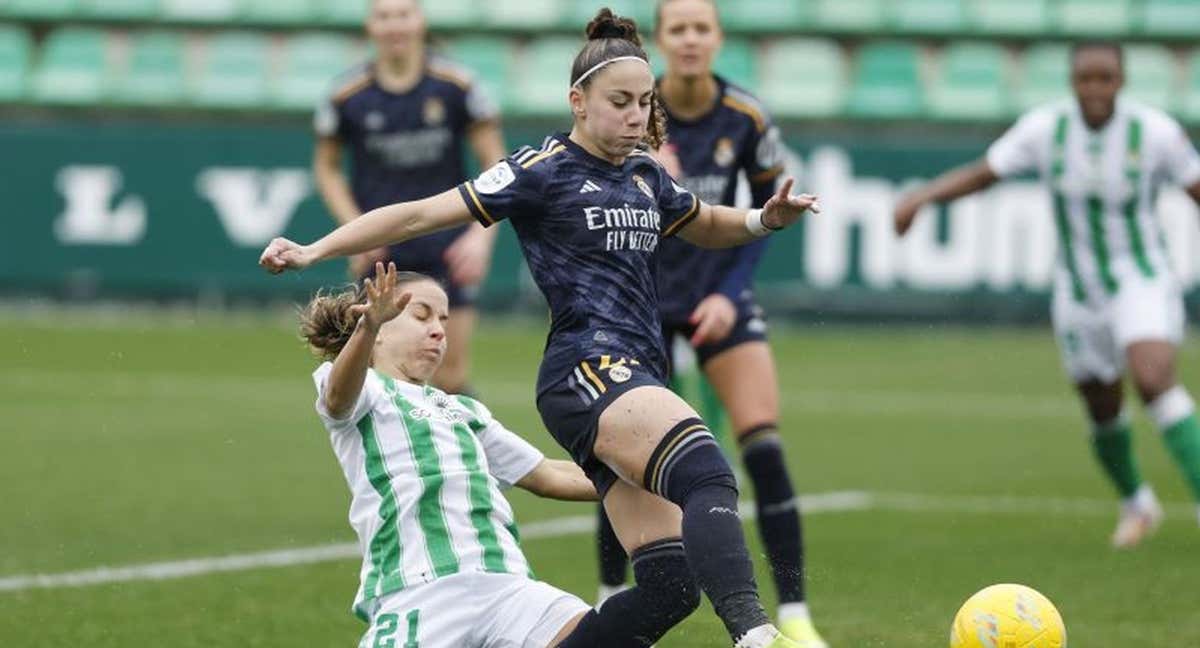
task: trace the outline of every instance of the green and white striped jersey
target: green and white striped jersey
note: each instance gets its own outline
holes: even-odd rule
[[[352,494],[349,522],[357,534],[363,557],[360,587],[353,606],[357,615],[366,617],[364,604],[385,594],[460,572],[487,572],[529,575],[531,571],[518,544],[518,535],[511,507],[501,492],[531,472],[544,458],[541,452],[501,425],[481,403],[466,397],[449,395],[432,387],[402,382],[371,369],[353,411],[343,419],[332,418],[321,401],[332,364],[325,362],[312,374],[318,390],[317,411],[327,430]]]
[[[1031,110],[987,150],[987,165],[1001,178],[1036,171],[1050,190],[1060,243],[1058,287],[1070,291],[1077,301],[1101,302],[1118,291],[1122,278],[1138,274],[1148,278],[1171,274],[1162,229],[1154,214],[1154,201],[1164,180],[1186,187],[1200,181],[1200,157],[1179,124],[1162,111],[1119,97],[1114,115],[1102,129],[1093,131],[1085,123],[1075,98],[1070,98]]]

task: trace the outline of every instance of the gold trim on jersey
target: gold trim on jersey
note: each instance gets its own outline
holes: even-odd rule
[[[566,150],[565,145],[560,144],[543,153],[537,155],[525,162],[521,163],[521,167],[525,169],[529,168],[538,162],[563,151]]]
[[[429,75],[437,79],[449,82],[455,85],[465,92],[469,90],[471,86],[471,78],[460,71],[438,63],[431,62],[427,67],[427,71]]]
[[[722,98],[722,103],[726,106],[751,117],[755,124],[757,132],[761,133],[766,130],[766,122],[764,116],[756,107],[738,100],[727,95]]]
[[[690,433],[698,429],[708,430],[705,424],[699,423],[686,428],[672,439],[669,445],[663,449],[659,456],[659,460],[651,471],[651,476],[650,484],[652,492],[657,492],[658,484],[661,478],[661,473],[666,461],[670,457],[673,450],[680,442],[689,438]]]
[[[488,222],[489,226],[495,224],[496,220],[490,214],[482,204],[476,192],[473,187],[473,181],[467,181],[464,184],[473,202],[480,212]]]
[[[587,377],[595,386],[601,394],[606,393],[607,389],[602,380],[596,375],[587,361],[583,361],[580,365]]]
[[[373,81],[373,76],[370,70],[364,70],[344,84],[333,94],[332,101],[335,104],[341,104],[368,87]]]
[[[685,215],[674,222],[662,234],[663,238],[672,236],[694,219],[698,214],[701,203],[697,197],[693,194],[693,206]]]

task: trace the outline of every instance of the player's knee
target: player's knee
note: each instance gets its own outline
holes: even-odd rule
[[[1176,377],[1170,367],[1158,365],[1143,367],[1133,372],[1133,381],[1140,397],[1144,403],[1154,402],[1158,397],[1167,392],[1176,385]]]
[[[701,591],[687,562],[681,538],[669,538],[651,543],[635,550],[631,558],[636,583],[648,607],[657,611],[664,631],[683,620],[699,607],[701,600]]]
[[[736,498],[737,483],[733,472],[707,426],[699,418],[689,418],[678,423],[666,434],[652,453],[645,472],[643,484],[646,489],[682,507],[691,494],[703,488],[714,487],[730,489]]]

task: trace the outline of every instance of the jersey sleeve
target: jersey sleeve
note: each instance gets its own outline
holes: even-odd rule
[[[499,120],[500,115],[499,106],[490,93],[477,79],[473,79],[465,92],[465,106],[469,125]]]
[[[482,403],[469,398],[463,401],[484,425],[476,432],[488,461],[489,472],[500,484],[503,489],[510,488],[535,469],[545,458],[541,452],[525,440],[501,424]]]
[[[989,167],[998,177],[1005,178],[1036,170],[1038,166],[1038,147],[1049,140],[1052,135],[1047,127],[1049,123],[1041,113],[1035,112],[1024,116],[988,148],[986,158]]]
[[[1165,137],[1163,162],[1165,174],[1175,183],[1186,188],[1200,182],[1200,155],[1181,126],[1172,120],[1164,131]]]
[[[661,227],[662,237],[670,237],[675,235],[698,215],[702,202],[690,191],[677,183],[663,167],[655,162],[654,167],[658,176],[658,184],[657,201],[659,209],[663,217],[663,222]]]
[[[333,366],[331,362],[324,362],[313,372],[313,378],[317,391],[317,396],[315,407],[320,418],[328,426],[333,426],[357,422],[372,409],[374,402],[374,391],[369,373],[351,411],[343,417],[335,417],[326,408],[324,400],[329,379]]]
[[[319,137],[324,138],[341,136],[342,120],[339,107],[332,96],[326,96],[321,99],[316,108],[313,117],[313,131]]]
[[[485,227],[528,211],[538,204],[537,195],[541,182],[537,172],[525,168],[517,162],[515,156],[509,156],[483,172],[476,178],[462,183],[458,188],[472,215]]]

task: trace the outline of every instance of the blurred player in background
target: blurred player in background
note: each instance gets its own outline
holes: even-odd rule
[[[732,470],[705,425],[688,404],[666,388],[667,366],[654,278],[659,240],[677,234],[698,245],[721,248],[744,244],[797,221],[815,202],[814,196],[789,196],[790,180],[759,210],[743,210],[706,204],[673,180],[640,146],[661,147],[666,126],[655,98],[654,79],[634,22],[604,9],[587,25],[588,40],[573,61],[568,96],[574,120],[572,132],[549,137],[541,149],[524,148],[458,188],[424,200],[380,207],[308,246],[277,238],[265,249],[259,263],[275,273],[477,220],[488,225],[510,218],[534,279],[550,303],[552,324],[538,376],[537,405],[546,427],[590,477],[604,501],[620,541],[632,558],[637,586],[616,595],[585,616],[563,648],[634,646],[651,644],[695,609],[702,588],[738,648],[793,648],[798,645],[778,632],[761,606],[738,512],[737,485]]]
[[[597,499],[595,490],[581,470],[571,462],[550,460],[495,419],[483,404],[466,396],[452,396],[427,384],[445,355],[448,294],[430,277],[377,264],[373,279],[364,280],[364,289],[316,296],[302,313],[302,333],[314,351],[325,360],[313,374],[318,393],[316,405],[352,493],[350,521],[358,536],[363,559],[354,612],[370,625],[360,645],[381,646],[543,648],[556,645],[574,629],[589,607],[577,597],[532,579],[530,568],[518,544],[512,509],[500,490],[515,485],[545,497],[580,501]]]
[[[983,189],[1001,179],[1036,171],[1050,190],[1061,246],[1052,304],[1052,319],[1065,368],[1081,396],[1092,423],[1091,440],[1098,459],[1122,498],[1121,514],[1111,542],[1118,548],[1135,546],[1156,528],[1164,514],[1153,491],[1141,478],[1132,449],[1130,421],[1124,411],[1122,381],[1126,371],[1196,497],[1200,501],[1200,430],[1192,397],[1178,381],[1175,369],[1176,351],[1184,336],[1185,319],[1181,288],[1170,267],[1162,231],[1154,212],[1155,198],[1166,179],[1180,185],[1200,205],[1200,157],[1179,124],[1163,112],[1118,96],[1125,77],[1122,49],[1116,43],[1096,42],[1079,44],[1072,51],[1071,78],[1075,98],[1033,109],[989,148],[985,159],[946,173],[903,199],[894,212],[897,231],[904,234],[924,205],[951,200]]]
[[[805,599],[801,522],[777,427],[779,418],[778,385],[763,313],[752,296],[752,276],[766,246],[766,238],[725,250],[704,250],[684,240],[672,238],[661,241],[658,272],[659,307],[668,350],[676,336],[685,336],[695,350],[700,365],[728,413],[756,498],[757,522],[778,593],[780,630],[805,647],[819,648],[825,645],[811,622]],[[778,131],[755,97],[713,73],[712,63],[724,39],[715,3],[710,0],[659,0],[655,30],[657,44],[666,61],[666,73],[657,81],[658,95],[666,115],[668,140],[657,156],[669,173],[706,203],[734,206],[740,174],[748,179],[753,207],[762,207],[776,191],[776,183],[784,167]],[[601,507],[599,530],[601,601],[624,587],[627,559]]]
[[[468,144],[484,169],[506,155],[496,106],[466,70],[426,51],[426,22],[418,0],[372,0],[365,28],[377,52],[374,60],[351,69],[335,83],[333,94],[319,108],[315,117],[316,142],[313,165],[318,190],[338,224],[344,224],[364,212],[385,205],[428,197],[454,187],[465,178],[464,149]],[[442,282],[450,297],[451,317],[447,327],[450,346],[433,384],[453,393],[469,392],[469,344],[477,315],[473,300],[490,264],[496,234],[478,225],[467,225],[412,242],[371,251],[351,258],[351,273],[356,277],[366,276],[377,260],[393,260],[402,269],[426,273]],[[351,174],[347,179],[342,164],[343,148],[351,153]]]

